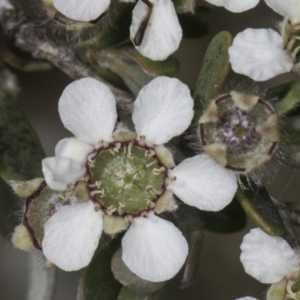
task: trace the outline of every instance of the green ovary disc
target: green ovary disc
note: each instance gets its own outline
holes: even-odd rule
[[[113,206],[117,209],[121,204],[123,213],[136,214],[147,209],[150,201],[155,200],[156,197],[153,191],[161,191],[164,183],[164,172],[154,176],[153,170],[161,168],[154,156],[150,158],[145,156],[146,149],[138,146],[132,146],[130,156],[126,150],[125,154],[121,146],[118,153],[114,154],[109,150],[103,150],[94,158],[95,162],[94,167],[91,168],[91,180],[92,184],[101,182],[101,186],[95,190],[103,190],[103,193],[95,194],[96,199],[104,206],[108,208]]]

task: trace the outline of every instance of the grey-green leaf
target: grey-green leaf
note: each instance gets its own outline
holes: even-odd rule
[[[122,287],[121,291],[117,300],[158,300],[159,298],[159,293],[156,293],[148,295],[141,295],[126,287]]]
[[[216,97],[222,88],[227,76],[230,69],[229,57],[228,50],[232,43],[232,37],[230,33],[226,31],[222,31],[215,36],[210,43],[207,49],[196,85],[193,97],[194,97],[196,111],[200,110],[207,105],[209,101]]]
[[[278,236],[283,236],[286,232],[286,230],[282,220],[267,190],[262,186],[257,186],[257,184],[252,183],[244,178],[242,179],[243,187],[239,187],[236,196],[243,208],[247,214],[256,224],[259,227],[269,235]]]
[[[20,223],[20,219],[12,212],[18,211],[21,209],[23,202],[22,204],[22,199],[19,198],[4,181],[0,178],[0,233],[7,238],[11,238],[11,233],[12,235],[14,228]]]
[[[31,125],[27,119],[19,109],[15,103],[15,100],[13,96],[7,93],[2,90],[0,94],[0,174],[3,179],[7,181],[12,180],[27,180],[39,177],[42,177],[41,161],[44,156],[44,153],[38,138]]]
[[[167,282],[152,282],[142,279],[133,273],[124,263],[122,259],[122,249],[120,248],[113,257],[111,265],[112,271],[116,279],[125,286],[129,288],[136,293],[141,295],[145,295],[150,294],[162,288]]]
[[[90,264],[87,268],[85,273],[80,281],[78,292],[77,300],[117,300],[120,291],[122,286],[115,278],[111,270],[111,260],[113,256],[116,251],[120,246],[120,237],[116,237],[118,238],[113,239],[107,244],[97,253],[95,255]]]

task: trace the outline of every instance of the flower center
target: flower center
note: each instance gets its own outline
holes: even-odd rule
[[[212,101],[202,116],[199,121],[199,136],[203,149],[224,167],[240,173],[247,173],[253,170],[270,159],[275,152],[279,141],[278,122],[278,117],[272,106],[267,102],[257,96],[244,94],[233,91],[228,94],[222,95]]]
[[[153,209],[158,198],[165,190],[164,185],[167,174],[167,169],[159,160],[154,149],[140,145],[135,141],[123,143],[117,142],[111,144],[107,147],[99,149],[93,154],[93,158],[89,162],[88,167],[90,175],[90,185],[91,189],[90,194],[93,199],[101,204],[104,211],[108,214],[117,214],[122,215],[131,214],[135,215]]]
[[[257,147],[261,137],[260,136],[256,129],[257,120],[254,114],[250,112],[245,112],[238,108],[235,108],[219,116],[219,121],[217,127],[217,132],[216,141],[224,144],[227,146],[227,150],[233,153],[240,153]]]

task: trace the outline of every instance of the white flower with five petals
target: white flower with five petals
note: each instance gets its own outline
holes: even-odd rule
[[[88,155],[96,149],[113,141],[112,137],[117,115],[114,96],[105,85],[91,78],[85,78],[74,82],[65,89],[59,101],[59,113],[66,128],[73,132],[76,138],[65,139],[59,142],[55,149],[56,157],[43,159],[43,170],[47,184],[50,188],[60,191],[67,189],[72,184],[86,176],[86,170]],[[180,270],[186,259],[188,252],[188,245],[181,232],[170,222],[160,218],[151,210],[145,219],[143,216],[134,216],[130,226],[122,240],[122,259],[132,272],[144,279],[155,282],[163,281],[171,278]],[[42,243],[43,251],[47,259],[66,271],[78,270],[88,265],[98,244],[103,228],[103,218],[106,212],[96,201],[90,200],[85,203],[64,206],[45,222],[45,235]],[[133,120],[138,137],[135,142],[145,143],[149,147],[163,144],[187,129],[193,116],[193,102],[188,87],[178,80],[165,77],[158,77],[143,88],[140,92],[134,104]],[[166,191],[172,191],[184,202],[200,209],[216,211],[226,206],[232,199],[237,188],[236,179],[234,174],[218,165],[212,158],[203,154],[185,160],[173,169],[169,169],[167,173],[170,179],[165,179]]]
[[[237,35],[234,40],[232,45],[229,50],[230,60],[233,70],[238,73],[248,76],[257,81],[264,81],[272,78],[276,76],[293,70],[298,71],[299,67],[296,58],[300,48],[294,46],[298,38],[295,35],[299,29],[300,17],[300,2],[296,0],[280,1],[282,0],[265,0],[266,4],[272,8],[276,12],[285,17],[285,21],[281,25],[281,35],[272,29],[247,29]]]

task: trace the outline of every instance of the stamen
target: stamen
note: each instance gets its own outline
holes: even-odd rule
[[[126,221],[130,223],[131,223],[133,219],[132,215],[129,215],[125,216],[124,220],[125,218],[125,222]]]
[[[152,149],[149,150],[146,150],[145,153],[145,157],[150,159],[152,157],[157,153]]]
[[[102,181],[96,181],[94,182],[96,183],[92,184],[87,185],[91,188],[94,188],[95,187],[99,189],[100,189],[102,183],[100,182]]]
[[[153,160],[153,161],[149,163],[146,165],[145,164],[145,168],[149,168],[150,167],[158,162],[157,160]]]
[[[152,171],[153,175],[158,176],[159,175],[167,169],[164,167],[162,167],[158,169],[156,168],[155,167]]]
[[[109,215],[111,215],[118,209],[114,206],[112,205],[107,208],[106,213]]]
[[[114,155],[118,153],[121,146],[121,143],[117,143],[114,148],[110,149],[109,152]]]
[[[157,204],[149,199],[147,199],[147,206],[151,209],[155,208],[156,205]]]
[[[176,176],[172,176],[169,178],[171,182],[173,182],[177,180],[177,177]]]
[[[148,212],[142,212],[141,215],[141,217],[148,218]]]
[[[89,192],[91,193],[90,194],[93,198],[96,194],[100,194],[100,198],[103,198],[105,195],[105,190],[103,189],[99,190],[97,190]]]
[[[131,153],[132,145],[133,147],[133,142],[130,142],[128,145],[128,152],[127,157],[130,159],[134,159],[134,158]]]
[[[99,203],[94,203],[94,209],[96,212],[100,210],[101,207]]]
[[[287,284],[287,293],[289,296],[290,297],[295,299],[297,295],[297,294],[292,291],[292,285],[295,283],[291,280],[289,280]]]
[[[68,201],[66,197],[62,195],[59,195],[60,200],[64,203],[66,203]]]

